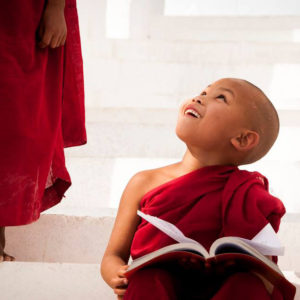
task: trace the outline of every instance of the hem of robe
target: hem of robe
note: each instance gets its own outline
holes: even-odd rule
[[[71,180],[69,176],[61,176],[57,176],[54,181],[52,185],[44,190],[44,193],[41,202],[42,203],[40,211],[36,220],[31,221],[33,222],[35,221],[40,217],[40,213],[43,212],[60,203],[63,198],[65,193],[71,185]],[[68,175],[68,173],[66,169],[65,168],[66,175]]]
[[[47,188],[44,189],[43,194],[40,201],[41,205],[39,209],[34,210],[33,214],[27,218],[21,218],[23,219],[18,221],[14,220],[9,221],[11,222],[4,221],[4,223],[0,223],[0,227],[19,226],[31,224],[39,219],[42,212],[60,203],[63,198],[66,191],[71,185],[71,180],[68,172],[66,168],[62,168],[60,171],[56,170],[55,175],[53,179],[53,184]]]
[[[67,148],[81,146],[87,144],[87,139],[84,140],[75,142],[64,142],[64,148]]]

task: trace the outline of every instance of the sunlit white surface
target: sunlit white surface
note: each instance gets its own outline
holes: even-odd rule
[[[155,159],[139,158],[120,158],[116,160],[113,168],[113,172],[111,182],[111,188],[110,207],[114,208],[118,207],[121,196],[128,182],[133,175],[140,171],[144,170],[157,168],[166,165],[174,163],[179,159],[167,159],[159,158]]]
[[[296,42],[300,42],[300,28],[298,29],[294,29],[293,32],[293,41]]]
[[[295,127],[281,126],[278,138],[274,145],[266,156],[254,164],[243,166],[240,168],[252,171],[258,171],[267,177],[269,181],[269,188],[271,193],[282,200],[288,213],[300,213],[300,194],[299,190],[300,170],[300,127]]]
[[[137,108],[144,109],[152,107],[161,115],[168,109],[178,107],[179,102],[186,97],[196,94],[209,83],[222,77],[241,77],[249,80],[264,90],[284,116],[279,138],[272,150],[262,161],[253,166],[270,179],[271,190],[283,199],[289,212],[300,212],[297,187],[300,178],[299,174],[300,132],[300,109],[298,88],[300,75],[299,49],[300,33],[299,19],[288,15],[297,15],[300,11],[300,0],[281,1],[277,0],[258,1],[242,0],[214,0],[210,1],[196,0],[79,0],[78,9],[84,58],[86,106],[92,108],[114,107],[115,113],[111,116],[119,123],[125,106],[133,117],[130,121],[122,117],[125,131],[129,124],[134,124],[135,140],[133,147],[142,143],[144,149],[137,154],[116,150],[126,148],[126,139],[121,135],[116,146],[115,130],[105,134],[107,128],[111,127],[109,119],[99,120],[95,117],[87,123],[89,129],[91,122],[99,124],[98,130],[88,132],[88,150],[81,153],[81,161],[75,156],[68,167],[73,184],[62,203],[54,208],[80,215],[98,214],[106,207],[117,207],[122,192],[131,176],[138,171],[162,166],[173,161],[162,157],[174,157],[175,142],[168,143],[164,148],[153,147],[149,148],[144,140],[145,130],[138,131],[142,123],[153,124],[142,114],[136,117],[133,110]],[[237,16],[241,27],[226,27],[227,19],[219,24],[218,16]],[[216,25],[200,32],[196,26],[203,26],[203,16],[214,15],[218,17],[209,19]],[[164,132],[154,128],[147,132],[158,143],[164,142]],[[129,27],[140,28],[140,35],[128,37]],[[253,17],[264,15],[272,17],[260,19],[260,23],[253,28]],[[234,23],[236,18],[228,18],[229,22]],[[165,4],[165,17],[161,8]],[[287,18],[277,18],[276,14]],[[153,113],[153,123],[157,122]],[[165,114],[164,121],[170,118]],[[160,149],[166,149],[162,155]],[[243,14],[251,17],[242,18]],[[245,41],[244,37],[252,37]],[[135,159],[128,157],[139,156]],[[146,156],[158,158],[150,159]]]
[[[165,0],[165,11],[166,15],[185,15],[189,16],[198,15],[300,15],[300,2],[297,0],[288,0],[284,1],[278,0],[266,0],[262,1],[256,0],[212,0],[208,1],[204,0],[190,0],[186,1],[178,0]]]
[[[299,186],[300,170],[300,163],[287,162],[277,161],[269,161],[262,159],[262,160],[251,165],[246,166],[242,166],[241,169],[245,169],[251,171],[257,171],[267,177],[269,181],[269,187],[270,193],[282,200],[286,208],[287,212],[292,213],[300,213],[300,195],[298,187]]]
[[[131,0],[107,0],[106,21],[106,34],[107,38],[125,39],[129,37],[129,26],[130,8],[130,4]]]
[[[293,162],[300,161],[300,127],[291,127],[281,126],[278,138],[274,145],[264,159],[271,160],[276,160],[284,162]],[[300,112],[299,115],[300,118]]]
[[[273,68],[272,77],[269,90],[269,95],[272,100],[278,109],[300,109],[299,81],[300,75],[300,64],[276,64]]]

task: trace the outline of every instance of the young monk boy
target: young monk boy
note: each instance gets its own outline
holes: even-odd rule
[[[186,101],[180,109],[176,131],[179,138],[186,144],[187,148],[182,160],[177,163],[153,170],[143,171],[132,177],[123,193],[112,234],[102,261],[101,272],[104,279],[113,289],[119,299],[203,299],[224,300],[283,299],[276,287],[268,291],[261,279],[249,272],[239,272],[227,277],[216,277],[202,276],[188,267],[189,263],[179,271],[161,268],[147,268],[137,271],[129,281],[124,276],[130,254],[134,259],[168,245],[175,244],[174,240],[144,220],[137,216],[138,209],[147,214],[158,217],[174,224],[188,237],[196,240],[208,249],[215,240],[224,236],[236,236],[251,239],[269,222],[277,233],[281,218],[286,211],[281,201],[268,193],[268,180],[259,173],[239,170],[238,166],[255,162],[267,153],[277,138],[279,129],[279,119],[274,106],[260,89],[245,80],[226,78],[209,85],[200,95]]]

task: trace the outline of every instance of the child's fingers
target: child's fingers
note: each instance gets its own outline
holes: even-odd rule
[[[119,270],[117,273],[117,274],[119,277],[123,277],[124,279],[125,275],[125,272],[127,271],[123,270]]]
[[[118,270],[117,275],[120,277],[125,277],[125,275],[124,275],[126,272],[128,268],[128,265],[125,265],[123,266]]]
[[[125,265],[121,266],[121,269],[126,271],[129,267],[129,265]]]
[[[122,288],[123,287],[118,287],[113,289],[115,294],[119,296],[123,296],[124,295],[126,291],[126,287]]]
[[[115,287],[123,286],[127,286],[128,282],[129,281],[125,278],[121,278],[117,277],[117,278],[112,279],[112,286]]]

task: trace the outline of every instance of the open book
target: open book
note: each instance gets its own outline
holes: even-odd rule
[[[286,299],[293,299],[295,294],[295,287],[289,282],[284,277],[278,266],[264,255],[283,255],[284,250],[279,241],[272,227],[268,224],[251,240],[235,237],[223,237],[216,240],[211,246],[209,252],[198,242],[185,236],[175,225],[161,219],[137,211],[140,216],[178,242],[162,248],[145,255],[134,260],[129,267],[125,275],[128,279],[139,269],[149,266],[163,264],[165,265],[169,263],[175,265],[181,258],[195,258],[199,262],[203,262],[203,266],[209,262],[212,268],[221,265],[225,266],[226,262],[233,261],[236,266],[238,266],[238,270],[254,272],[263,280],[268,290],[272,290],[272,286],[276,285],[284,295]]]

